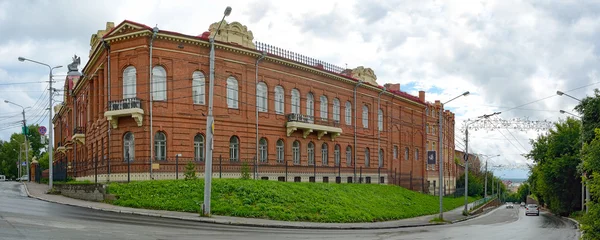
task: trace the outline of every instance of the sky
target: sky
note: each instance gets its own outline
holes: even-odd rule
[[[47,87],[48,67],[16,60],[21,56],[55,66],[64,65],[54,73],[54,88],[62,90],[67,67],[74,54],[81,56],[82,68],[88,60],[90,36],[109,22],[117,24],[126,19],[162,29],[196,36],[208,30],[209,25],[220,20],[227,5],[233,9],[226,21],[239,21],[253,32],[255,40],[273,45],[340,66],[351,68],[363,66],[374,69],[379,84],[400,83],[402,90],[417,96],[419,90],[427,91],[426,100],[445,102],[466,91],[472,93],[448,103],[445,107],[456,113],[456,149],[464,150],[464,134],[462,127],[465,120],[500,111],[500,119],[526,118],[532,120],[558,121],[565,118],[558,110],[572,111],[577,101],[555,95],[558,89],[578,98],[591,95],[600,82],[598,74],[600,49],[597,45],[600,39],[600,0],[577,1],[515,1],[511,0],[469,1],[399,1],[393,0],[293,1],[198,1],[163,1],[157,0],[131,1],[22,1],[0,0],[0,99],[12,101],[25,107],[28,124],[48,125],[47,113],[48,97]],[[469,130],[469,151],[489,156],[502,155],[488,160],[488,168],[507,178],[527,177],[529,160],[521,155],[531,151],[530,140],[544,131],[496,129]],[[10,134],[19,131],[20,108],[0,101],[0,139],[8,140]],[[62,101],[63,95],[53,96],[56,101]]]

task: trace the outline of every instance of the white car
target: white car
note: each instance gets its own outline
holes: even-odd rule
[[[24,176],[20,176],[22,177],[17,180],[21,181],[28,181],[28,175],[22,175]]]
[[[525,208],[525,215],[534,215],[539,216],[539,207],[535,204],[528,204]]]
[[[514,208],[514,206],[512,202],[508,202],[506,205],[506,208],[512,208],[510,209]]]

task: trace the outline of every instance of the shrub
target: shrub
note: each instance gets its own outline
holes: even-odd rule
[[[196,174],[195,167],[197,166],[192,162],[190,161],[187,165],[186,164],[184,176],[185,174],[185,180],[195,180],[197,179]]]
[[[243,164],[242,162],[241,173],[241,179],[246,179],[244,180],[250,179],[250,175],[249,173],[250,169],[247,163],[245,161]]]

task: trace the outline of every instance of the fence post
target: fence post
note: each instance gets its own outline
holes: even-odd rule
[[[410,189],[413,190],[413,178],[412,169],[410,172]]]
[[[219,155],[219,178],[222,178],[222,155]]]
[[[341,158],[340,161],[338,163],[338,177],[340,180],[340,184],[341,182]]]
[[[176,180],[178,180],[178,171],[179,173],[178,168],[179,170],[178,160],[179,154],[176,154]]]
[[[287,182],[288,176],[288,161],[285,161],[285,182]]]
[[[377,178],[378,184],[381,184],[381,179],[380,181],[381,177],[380,175],[381,175],[380,171],[381,173],[381,168],[382,167],[378,166],[378,180]]]
[[[253,168],[254,176],[255,181],[257,178],[258,173],[257,170],[257,161],[258,161],[256,157],[256,156],[253,157],[254,163],[254,170]]]
[[[360,172],[359,179],[359,183],[362,183],[363,182],[362,175],[362,166],[360,166]]]
[[[313,176],[315,184],[317,182],[316,179],[316,160],[313,160]]]
[[[128,157],[126,160],[127,160],[127,181],[129,184],[130,180],[130,173],[131,161]]]
[[[397,170],[398,169],[394,168],[394,184],[397,185],[401,185],[401,180],[400,182],[397,178]]]
[[[95,164],[94,162],[95,168],[94,166],[95,170],[94,168],[95,176],[95,183],[97,183],[98,173],[98,157],[96,152],[95,160]]]

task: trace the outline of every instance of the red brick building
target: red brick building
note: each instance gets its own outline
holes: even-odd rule
[[[399,84],[378,85],[375,73],[369,68],[345,69],[283,49],[253,41],[252,32],[238,22],[224,23],[215,39],[214,132],[213,172],[215,177],[239,177],[243,163],[249,163],[250,173],[258,178],[285,181],[367,182],[395,184],[419,191],[426,191],[427,178],[434,170],[427,170],[425,159],[429,144],[436,144],[435,132],[427,133],[426,126],[437,121],[430,111],[440,107],[426,102],[424,91],[417,98],[402,91]],[[89,61],[81,71],[83,77],[65,82],[65,101],[55,108],[56,114],[53,119],[55,132],[56,162],[64,165],[68,175],[81,179],[118,181],[183,177],[184,165],[192,161],[196,166],[196,172],[202,177],[204,170],[206,120],[209,90],[209,34],[215,34],[217,23],[211,25],[208,32],[195,36],[160,30],[154,35],[151,27],[125,20],[116,27],[112,23],[91,37]],[[445,111],[448,149],[445,159],[453,159],[454,114]]]

